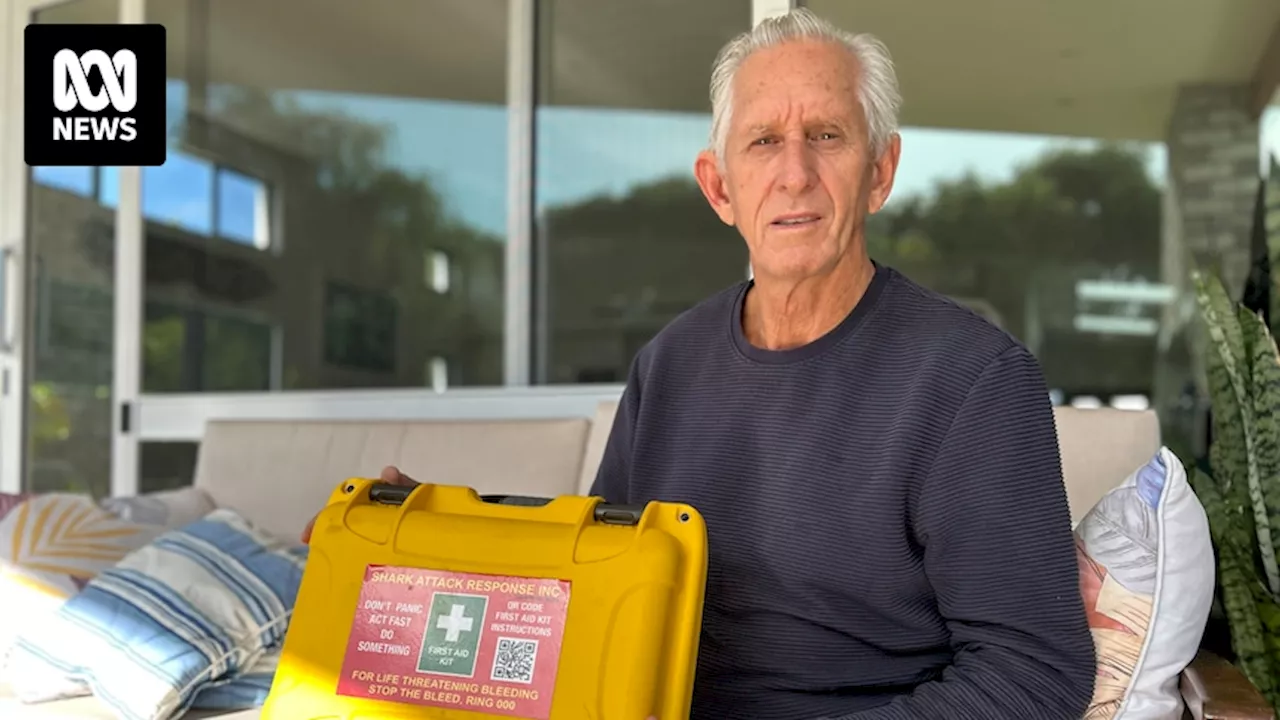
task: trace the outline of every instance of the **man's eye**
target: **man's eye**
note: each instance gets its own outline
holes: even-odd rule
[[[753,143],[755,145],[763,145],[772,144],[774,138],[766,137],[756,139]]]
[[[837,139],[838,136],[834,133],[824,132],[825,133],[820,133],[815,136],[815,139],[822,141],[831,140]]]

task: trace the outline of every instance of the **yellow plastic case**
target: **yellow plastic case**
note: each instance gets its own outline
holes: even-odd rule
[[[551,499],[480,496],[471,488],[428,484],[405,487],[352,478],[337,487],[315,522],[309,557],[274,681],[261,716],[265,720],[354,720],[524,718],[543,720],[685,720],[689,714],[706,580],[706,533],[702,517],[688,505],[652,502],[645,506],[611,506],[594,497],[567,496]]]

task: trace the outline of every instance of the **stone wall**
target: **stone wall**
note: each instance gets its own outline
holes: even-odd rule
[[[1178,301],[1165,309],[1154,372],[1154,407],[1159,411],[1165,443],[1185,457],[1205,452],[1205,423],[1208,400],[1202,357],[1205,342],[1197,321],[1198,312],[1188,275],[1197,268],[1218,273],[1234,299],[1240,300],[1250,268],[1250,248],[1254,206],[1259,181],[1260,125],[1248,108],[1249,87],[1241,85],[1202,85],[1183,87],[1175,100],[1167,133],[1168,173],[1162,247],[1163,281],[1177,288]]]
[[[1248,108],[1249,86],[1188,86],[1179,93],[1175,103],[1167,137],[1170,181],[1176,189],[1179,243],[1193,265],[1218,271],[1234,296],[1238,298],[1243,289],[1249,266],[1249,249],[1253,210],[1259,179],[1259,124]]]

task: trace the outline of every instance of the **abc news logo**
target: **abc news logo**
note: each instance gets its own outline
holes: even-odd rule
[[[151,166],[163,164],[167,153],[166,121],[166,51],[163,25],[28,25],[25,30],[24,77],[25,162],[33,166]]]
[[[81,55],[65,48],[54,56],[53,97],[56,110],[69,115],[54,118],[53,136],[55,141],[116,140],[131,142],[137,138],[136,119],[130,116],[137,104],[137,55],[129,50],[119,50],[112,57],[100,50],[91,50]],[[102,78],[102,89],[95,93],[91,88],[86,69],[97,69]],[[91,113],[100,113],[109,106],[120,116],[106,117],[95,115],[72,115],[78,108]]]

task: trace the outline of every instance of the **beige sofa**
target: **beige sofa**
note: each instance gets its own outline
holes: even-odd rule
[[[384,465],[394,464],[420,481],[471,486],[480,492],[545,496],[587,493],[611,428],[615,402],[600,402],[594,415],[530,420],[283,422],[261,421],[210,422],[203,440],[195,480],[221,506],[235,508],[268,529],[283,536],[295,537],[341,479],[353,476],[375,476]],[[1153,412],[1059,408],[1055,415],[1073,521],[1077,521],[1105,493],[1151,457],[1159,447],[1159,429]],[[1258,693],[1233,667],[1205,652],[1182,676],[1189,717],[1219,720],[1252,720],[1272,717]],[[110,718],[89,699],[15,709],[0,704],[0,716],[7,718]],[[249,720],[258,714],[250,711],[221,716],[226,720]]]

